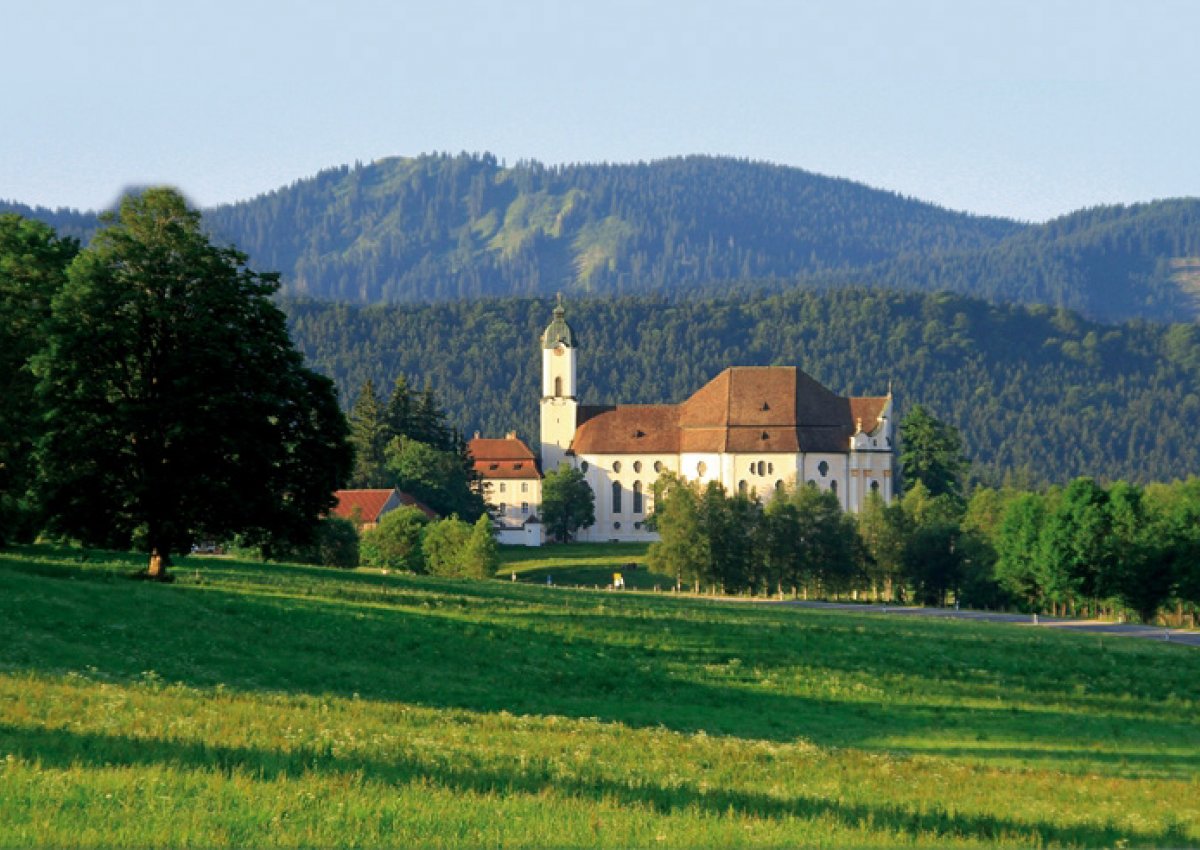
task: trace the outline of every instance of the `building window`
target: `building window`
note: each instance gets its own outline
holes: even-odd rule
[[[664,467],[663,463],[660,461],[656,461],[654,464],[654,471],[657,473],[661,473]]]
[[[830,485],[830,491],[836,494],[838,489],[837,484],[838,484],[837,480],[831,480]]]
[[[738,483],[738,492],[742,495],[746,495],[748,491],[748,483],[744,480],[740,480]]]
[[[557,376],[554,380],[554,394],[557,398],[563,396],[562,376]]]
[[[641,530],[644,524],[640,521],[636,521],[635,520],[634,525],[635,530]]]
[[[499,485],[499,492],[502,493],[506,492],[506,483],[502,482]]]
[[[879,480],[872,480],[870,484],[870,488],[872,492],[878,492],[880,488]]]
[[[505,503],[501,502],[498,506],[498,510],[501,515],[505,515],[507,511],[507,507]]]
[[[642,469],[642,464],[640,460],[638,460],[633,462],[633,471],[640,473]]]
[[[620,482],[612,482],[612,498],[611,502],[612,508],[612,513],[622,513],[622,490]]]
[[[522,514],[527,515],[529,514],[529,502],[522,502],[521,508]]]
[[[773,473],[773,463],[768,462],[767,465],[767,473],[769,474]]]
[[[613,529],[616,530],[620,530],[621,526],[621,525],[620,521],[615,521],[613,524]]]
[[[705,462],[701,461],[697,463],[696,469],[698,476],[702,477],[706,474],[707,468]]]
[[[783,480],[776,480],[774,487],[776,494],[780,495],[784,495],[784,484]]]
[[[614,461],[612,465],[612,471],[615,473],[619,473],[621,470],[621,461]]]
[[[814,488],[817,486],[815,480],[811,479],[810,478],[807,482],[807,486]]]
[[[521,485],[521,492],[523,493],[527,493],[528,491],[528,482],[522,482]]]
[[[633,487],[633,496],[632,509],[633,513],[638,514],[643,513],[643,491],[641,481],[635,481]]]
[[[582,461],[580,464],[580,471],[585,473],[589,470],[589,465],[587,461]]]
[[[828,473],[829,469],[829,464],[824,460],[819,463],[818,467],[818,471],[821,477],[826,477]]]
[[[764,461],[760,460],[757,465],[757,475],[762,476],[766,474],[766,465]]]

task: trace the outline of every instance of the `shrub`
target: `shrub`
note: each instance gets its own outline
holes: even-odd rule
[[[463,562],[466,550],[472,534],[472,527],[455,516],[430,524],[422,537],[422,549],[429,572],[435,575],[446,576],[461,576],[465,574]]]
[[[423,530],[429,523],[428,517],[418,507],[406,506],[385,514],[376,527],[363,532],[360,547],[362,563],[366,565],[415,572],[424,572],[425,566],[421,543]]]

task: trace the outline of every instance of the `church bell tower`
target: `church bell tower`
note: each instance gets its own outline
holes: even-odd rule
[[[577,421],[576,374],[576,359],[577,353],[575,336],[564,318],[565,313],[560,295],[551,321],[541,337],[543,366],[541,411],[541,459],[543,475],[555,469],[564,461],[574,435]]]

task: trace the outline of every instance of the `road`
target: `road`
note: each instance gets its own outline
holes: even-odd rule
[[[1088,620],[979,611],[893,605],[786,600],[772,602],[768,604],[848,611],[885,616],[921,616],[1025,624],[1031,627],[1057,629],[1165,641],[1192,646],[1200,646],[1200,631],[1196,631]]]

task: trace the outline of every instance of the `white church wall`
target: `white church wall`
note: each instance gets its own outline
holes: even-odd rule
[[[662,472],[674,470],[678,463],[678,455],[639,454],[588,455],[577,458],[576,465],[583,473],[594,494],[596,521],[591,528],[581,532],[580,539],[594,541],[620,540],[625,541],[653,541],[658,539],[656,534],[646,528],[645,523],[653,509],[653,486]],[[620,487],[619,510],[613,510],[613,483]],[[636,485],[640,485],[640,505],[636,504]]]

